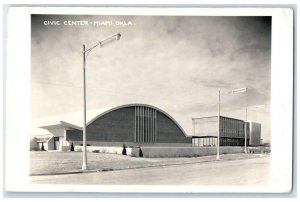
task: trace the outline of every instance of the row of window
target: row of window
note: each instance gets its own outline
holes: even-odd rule
[[[192,138],[192,146],[217,146],[217,137],[200,137],[198,138]],[[220,140],[220,146],[244,146],[245,142],[246,141],[242,138],[227,138],[221,137]],[[247,146],[249,142],[248,141],[250,140],[247,140]]]
[[[245,140],[242,138],[220,138],[220,146],[244,146]]]
[[[220,127],[221,137],[225,137],[240,138],[244,137],[244,122],[239,120],[224,118],[221,117],[220,122]]]
[[[244,122],[245,121],[224,117],[220,117],[220,126],[219,126],[218,122],[218,117],[209,117],[207,118],[193,119],[193,135],[196,136],[212,136],[217,135],[218,131],[219,131],[218,128],[220,127],[220,136],[223,137],[239,138],[243,138],[245,133]],[[248,133],[249,135],[249,129],[247,129]]]
[[[208,137],[204,138],[192,138],[192,145],[195,146],[216,146],[217,144],[217,138],[215,137]]]

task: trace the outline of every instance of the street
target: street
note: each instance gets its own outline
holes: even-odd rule
[[[77,174],[55,175],[33,176],[30,177],[32,183],[51,184],[87,184],[92,185],[96,184],[101,185],[264,185],[268,184],[270,171],[270,157],[263,157],[261,158],[257,158],[237,160],[224,160],[209,162],[195,163],[178,165],[164,166],[144,168],[128,169],[116,171],[98,172],[83,173]]]

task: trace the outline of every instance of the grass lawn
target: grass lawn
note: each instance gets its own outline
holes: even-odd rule
[[[174,164],[189,163],[201,162],[206,161],[211,161],[215,160],[215,156],[210,156],[187,158],[138,158],[134,157],[115,154],[99,153],[87,153],[88,165],[88,170],[97,170],[104,171],[124,169],[158,166]],[[30,175],[49,174],[54,174],[77,171],[80,171],[82,164],[82,152],[61,152],[31,151],[30,154]],[[234,159],[249,158],[253,158],[261,156],[261,154],[233,154],[221,155],[221,159]]]

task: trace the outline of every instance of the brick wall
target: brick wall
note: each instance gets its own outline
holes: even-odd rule
[[[162,113],[158,112],[157,113],[157,138],[156,142],[161,143],[191,143],[191,139],[186,137],[184,134],[176,124],[168,117]]]
[[[127,108],[122,108],[109,113],[102,116],[94,121],[94,122],[87,126],[87,140],[90,141],[116,142],[133,142],[134,128],[134,107],[125,107]],[[82,141],[82,131],[76,130],[67,130],[67,141]]]

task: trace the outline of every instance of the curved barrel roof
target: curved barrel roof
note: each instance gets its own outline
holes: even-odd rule
[[[31,135],[40,135],[43,133],[47,133],[47,131],[45,130],[60,128],[72,128],[80,130],[82,130],[83,124],[83,112],[81,111],[82,112],[77,112],[58,115],[32,120],[32,127]],[[86,118],[87,126],[92,123],[97,119],[102,116],[113,111],[123,108],[127,107],[142,106],[152,108],[162,113],[172,120],[182,131],[185,135],[186,136],[188,136],[186,132],[181,125],[179,121],[169,114],[163,110],[154,106],[148,104],[144,104],[137,103],[133,104],[128,104],[122,105],[115,107],[109,107],[92,110],[88,110],[86,114]]]

